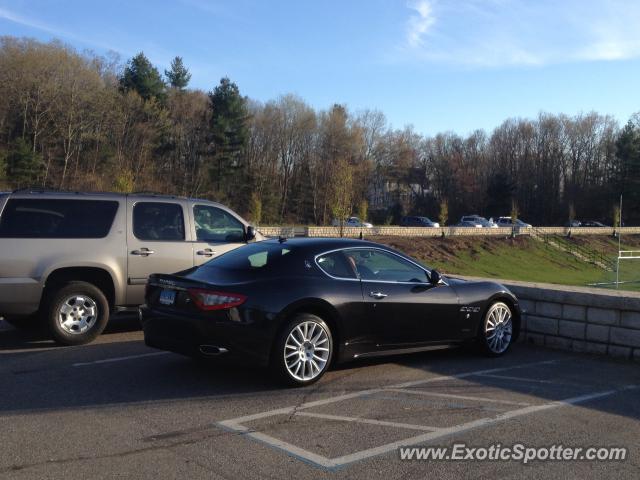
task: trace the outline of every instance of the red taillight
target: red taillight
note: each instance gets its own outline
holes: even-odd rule
[[[224,292],[201,289],[188,289],[188,291],[195,303],[201,310],[217,310],[226,309],[238,306],[245,302],[247,297],[241,294]]]

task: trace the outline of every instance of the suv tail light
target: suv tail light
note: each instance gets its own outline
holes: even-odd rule
[[[247,298],[246,296],[241,294],[201,289],[188,289],[188,291],[195,303],[200,309],[208,311],[226,309],[238,306],[245,302]]]

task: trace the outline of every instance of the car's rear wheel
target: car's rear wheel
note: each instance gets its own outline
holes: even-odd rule
[[[478,342],[485,353],[491,356],[500,356],[507,352],[513,340],[513,313],[510,306],[500,300],[491,304],[486,313],[479,334]]]
[[[319,317],[313,314],[303,313],[295,316],[285,327],[277,337],[271,361],[271,367],[277,377],[288,385],[299,386],[309,385],[319,380],[329,367],[333,354],[333,340],[329,326]]]
[[[91,342],[104,330],[109,318],[109,304],[103,292],[93,284],[79,281],[71,281],[57,288],[50,293],[45,303],[45,314],[47,323],[52,336],[55,341],[63,345],[79,345]]]

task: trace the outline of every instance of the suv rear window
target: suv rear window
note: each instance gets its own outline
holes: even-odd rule
[[[112,226],[119,203],[115,201],[97,200],[36,199],[9,199],[0,218],[0,238],[102,238],[106,237]]]
[[[185,239],[185,226],[182,206],[175,203],[149,202],[139,202],[134,205],[133,212],[133,232],[136,238],[140,240],[153,241],[181,241]]]

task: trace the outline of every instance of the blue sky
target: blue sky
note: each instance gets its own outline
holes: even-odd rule
[[[622,124],[640,108],[640,0],[316,0],[157,0],[151,1],[33,0],[0,0],[0,35],[28,36],[43,40],[58,38],[81,50],[90,49],[102,55],[112,49],[126,59],[141,50],[163,70],[174,55],[181,55],[193,74],[191,86],[210,90],[222,76],[230,76],[246,96],[265,101],[286,93],[296,93],[316,108],[327,108],[334,102],[347,104],[352,111],[369,108],[382,110],[396,129],[411,124],[418,132],[429,135],[448,130],[465,134],[477,128],[491,129],[509,117],[534,117],[541,111],[572,114],[594,110],[615,116]]]

